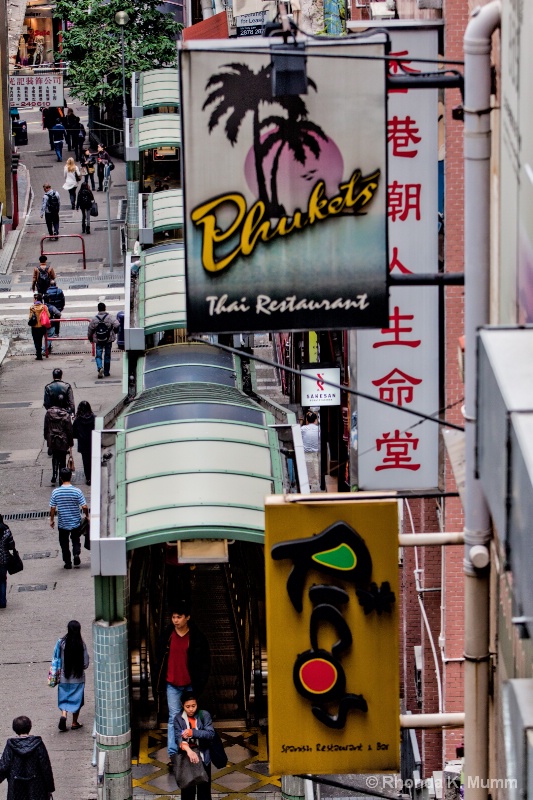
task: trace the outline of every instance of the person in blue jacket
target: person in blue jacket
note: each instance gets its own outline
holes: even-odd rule
[[[181,790],[181,800],[211,800],[211,764],[210,745],[216,736],[210,713],[204,710],[199,711],[195,692],[184,692],[181,698],[183,711],[174,717],[174,730],[177,749],[183,751],[184,757],[188,757],[192,763],[196,763],[202,759],[208,778],[208,782]]]

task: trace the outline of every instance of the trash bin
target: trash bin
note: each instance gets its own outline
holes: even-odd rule
[[[26,145],[28,144],[28,136],[27,125],[26,121],[18,120],[13,120],[12,125],[12,129],[14,140],[15,146]]]

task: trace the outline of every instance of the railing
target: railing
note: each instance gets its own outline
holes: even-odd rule
[[[61,317],[60,319],[52,320],[51,321],[53,327],[55,322],[60,324],[60,336],[48,336],[48,330],[45,334],[45,354],[48,359],[48,345],[51,345],[56,342],[71,341],[87,341],[87,335],[79,336],[61,336],[61,328],[64,324],[84,322],[88,325],[91,321],[90,318],[67,318]],[[90,341],[92,357],[95,357],[95,343]]]
[[[413,798],[417,788],[420,784],[421,779],[422,763],[415,729],[403,728],[401,732],[401,778],[405,785],[406,793],[410,793]],[[412,713],[407,710],[407,714]]]
[[[86,265],[85,242],[83,238],[80,234],[69,234],[67,235],[63,235],[53,236],[49,235],[41,237],[40,245],[41,251],[41,255],[52,255],[55,257],[63,255],[82,255],[83,263],[83,269],[86,270]],[[72,238],[74,237],[80,239],[82,245],[81,250],[73,251],[51,251],[45,252],[43,244],[45,240],[50,240],[54,241],[65,238]]]
[[[89,125],[89,140],[94,145],[102,144],[107,149],[105,150],[115,147],[123,147],[124,139],[124,133],[122,128],[116,128],[99,121]]]

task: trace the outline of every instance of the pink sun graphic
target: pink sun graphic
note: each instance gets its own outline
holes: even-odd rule
[[[306,159],[305,164],[298,163],[287,144],[284,145],[279,161],[277,176],[277,188],[279,201],[284,207],[288,215],[298,208],[302,209],[306,208],[311,190],[320,179],[325,182],[327,196],[332,196],[338,193],[338,185],[342,182],[344,165],[342,156],[338,147],[330,137],[325,141],[315,136],[321,150],[317,158],[306,145],[305,147]],[[246,181],[251,191],[258,197],[258,188],[256,174],[254,151],[251,147],[245,158],[244,171]],[[273,164],[278,147],[273,147],[262,162],[269,196],[271,192],[270,182]],[[261,143],[277,128],[274,127],[261,137]]]

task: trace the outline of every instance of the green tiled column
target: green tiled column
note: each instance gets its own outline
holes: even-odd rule
[[[125,620],[111,623],[98,620],[93,625],[96,737],[98,751],[106,754],[105,769],[106,797],[110,800],[129,800],[132,795],[131,764],[131,741],[129,695],[129,680],[127,634],[127,624]]]

